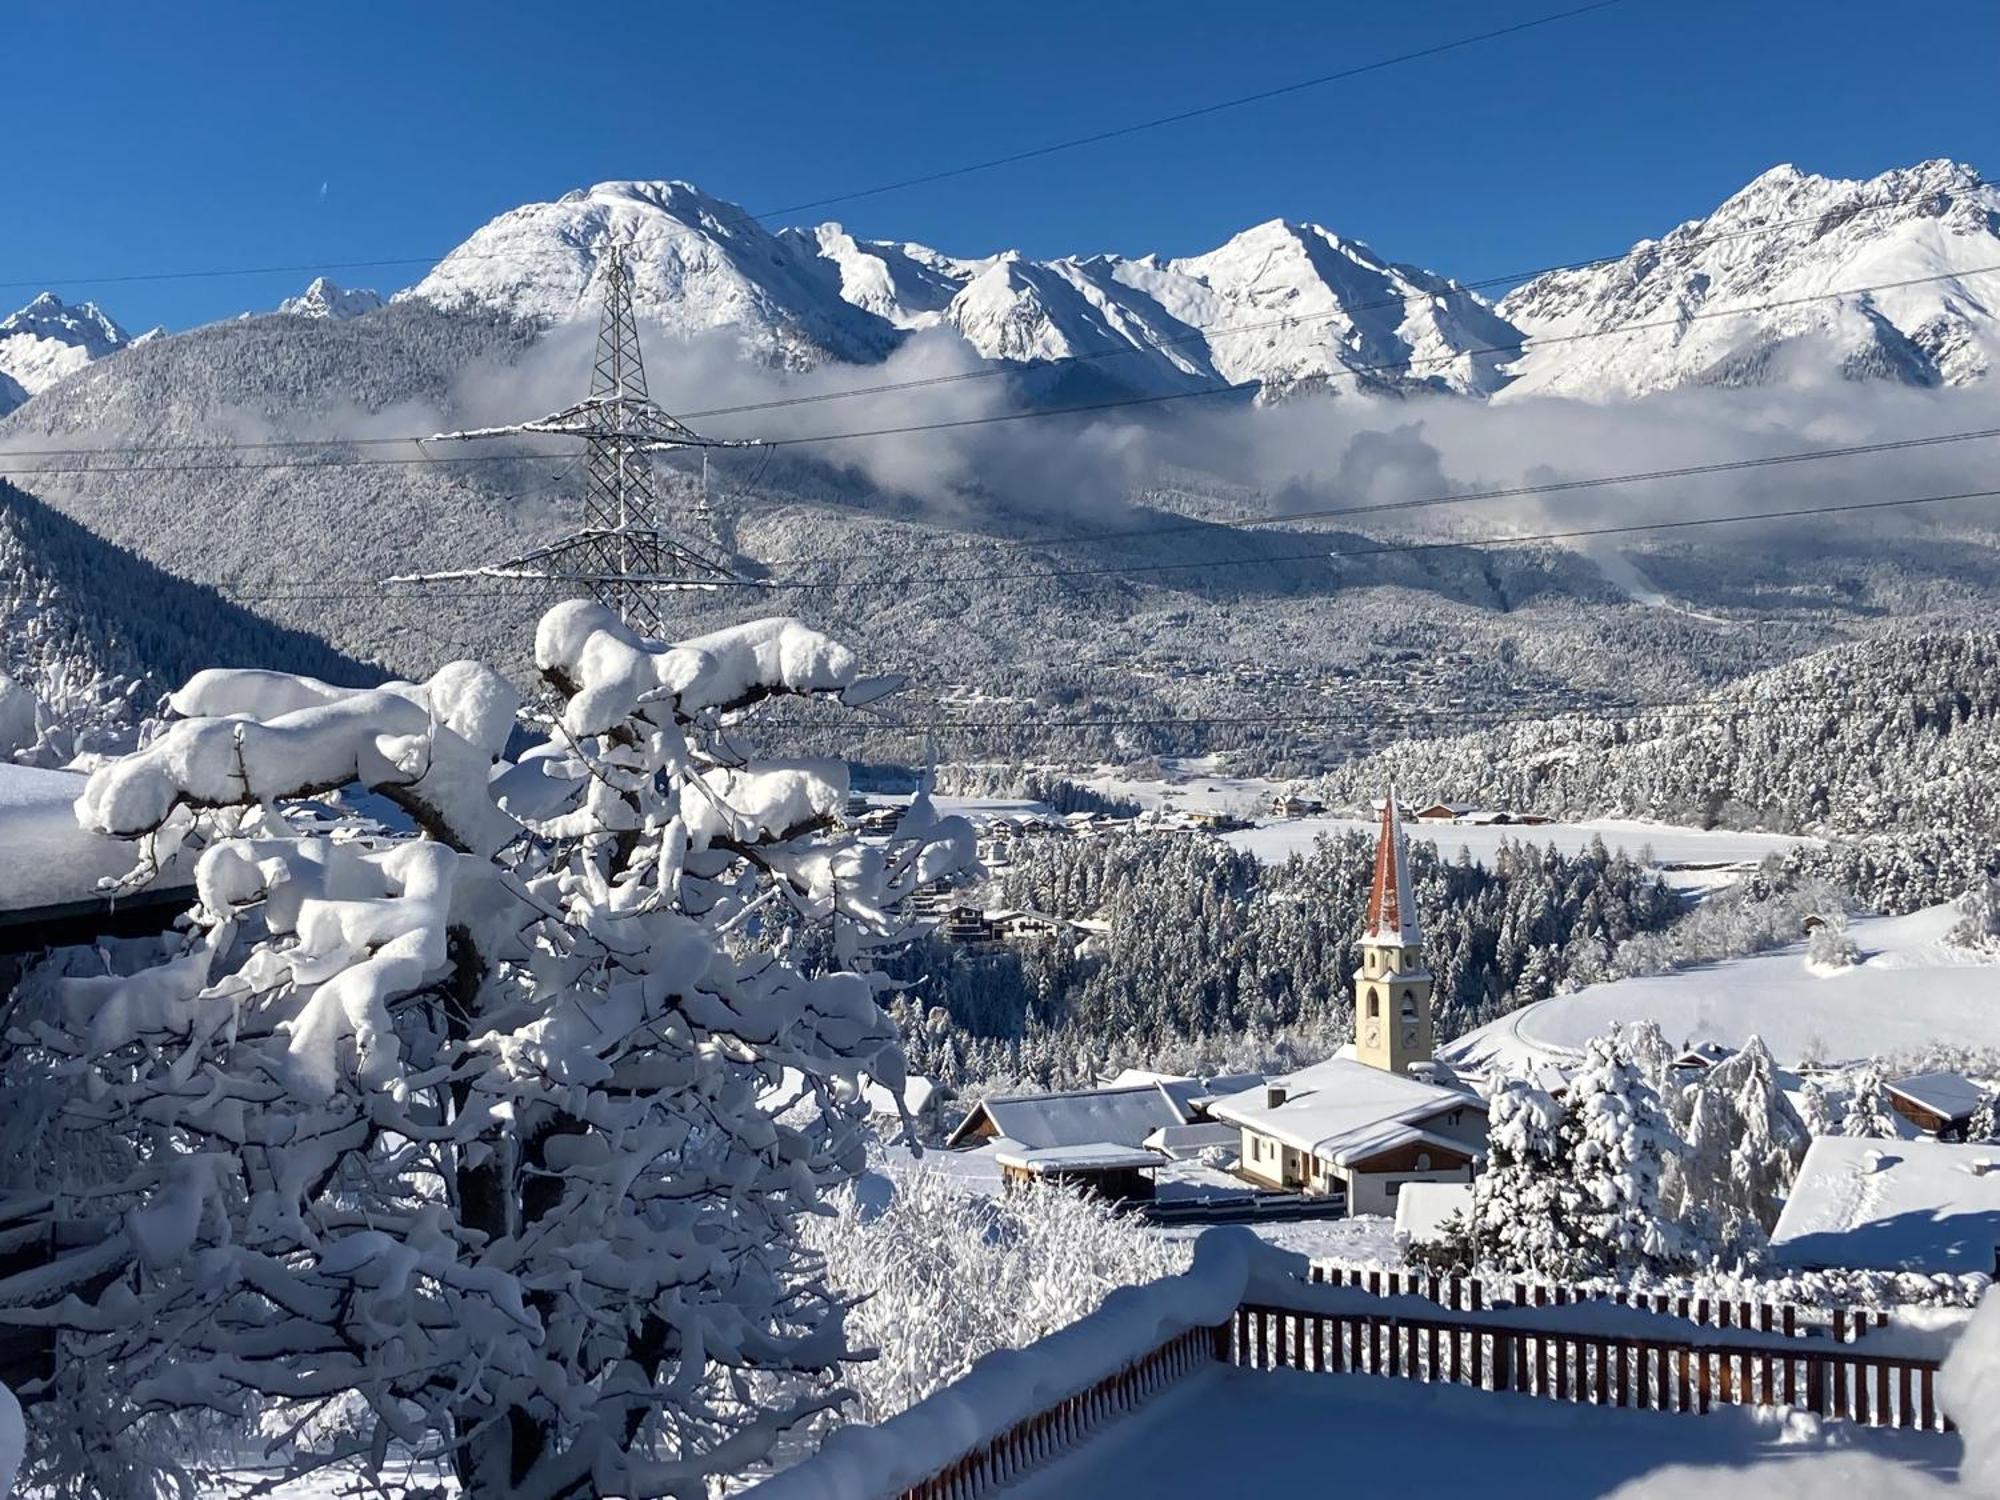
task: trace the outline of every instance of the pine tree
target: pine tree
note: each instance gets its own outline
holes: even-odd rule
[[[1562,1125],[1564,1109],[1549,1094],[1523,1080],[1509,1079],[1496,1088],[1490,1101],[1487,1167],[1474,1179],[1471,1212],[1450,1252],[1465,1264],[1560,1277],[1577,1274],[1583,1264],[1577,1253],[1575,1219],[1579,1206],[1568,1174]]]
[[[1840,1125],[1842,1136],[1880,1139],[1893,1138],[1899,1134],[1888,1095],[1882,1067],[1879,1062],[1871,1062],[1854,1074],[1849,1101]]]
[[[1589,1043],[1584,1064],[1568,1085],[1563,1133],[1568,1165],[1578,1202],[1575,1224],[1578,1250],[1593,1271],[1657,1269],[1684,1263],[1693,1249],[1684,1230],[1665,1213],[1661,1200],[1662,1178],[1669,1155],[1682,1148],[1664,1114],[1658,1096],[1615,1039],[1600,1037]]]

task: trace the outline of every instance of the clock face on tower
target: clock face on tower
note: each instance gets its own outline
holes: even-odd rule
[[[1380,1047],[1381,1033],[1379,1024],[1370,1023],[1366,1029],[1364,1039],[1367,1046],[1372,1049]]]
[[[1417,1031],[1413,1028],[1406,1028],[1403,1033],[1403,1043],[1406,1048],[1414,1050],[1417,1045],[1418,1037]]]

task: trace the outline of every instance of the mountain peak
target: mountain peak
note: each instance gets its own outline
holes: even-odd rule
[[[280,314],[322,319],[343,320],[361,316],[385,305],[385,299],[372,289],[344,289],[327,277],[320,276],[315,278],[301,295],[283,300],[277,310]]]
[[[1982,377],[2000,361],[2000,334],[1981,283],[1964,280],[2000,260],[2000,193],[1966,164],[1939,158],[1862,179],[1820,177],[1787,162],[1764,172],[1702,217],[1638,245],[1617,261],[1536,277],[1501,300],[1500,311],[1532,337],[1528,351],[1510,367],[1512,395],[1551,393],[1606,399],[1689,385],[1754,383],[1783,378],[1790,348],[1808,351],[1812,364],[1856,378],[1884,378],[1917,385],[1962,384]],[[1631,335],[1602,341],[1575,336],[1635,324]],[[1553,339],[1537,348],[1535,334]]]
[[[69,305],[54,293],[45,291],[14,313],[0,320],[0,389],[0,413],[7,410],[92,361],[126,347],[130,341],[124,329],[92,301]]]

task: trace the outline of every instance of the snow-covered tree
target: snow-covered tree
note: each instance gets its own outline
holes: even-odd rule
[[[1445,1227],[1441,1258],[1470,1267],[1485,1265],[1555,1276],[1575,1275],[1584,1268],[1575,1248],[1577,1199],[1568,1175],[1563,1106],[1547,1093],[1522,1079],[1506,1079],[1495,1089],[1490,1099],[1487,1167],[1474,1179],[1471,1211]]]
[[[1660,1184],[1668,1156],[1681,1148],[1654,1090],[1615,1038],[1601,1037],[1590,1042],[1582,1068],[1572,1077],[1565,1099],[1564,1143],[1578,1204],[1575,1219],[1577,1247],[1594,1270],[1655,1269],[1684,1261],[1692,1249],[1685,1231],[1663,1210]]]
[[[869,1182],[870,1193],[845,1188],[834,1200],[837,1216],[809,1221],[805,1237],[826,1259],[829,1283],[864,1298],[850,1316],[850,1333],[877,1356],[851,1371],[859,1421],[881,1421],[947,1384],[992,1350],[1020,1346],[1089,1314],[1114,1288],[1178,1273],[1187,1266],[1185,1247],[1079,1193],[1058,1187],[1032,1187],[996,1198],[972,1192],[935,1170],[920,1167]]]
[[[1702,1081],[1703,1089],[1729,1099],[1733,1124],[1727,1179],[1733,1207],[1767,1234],[1774,1227],[1784,1196],[1788,1193],[1811,1138],[1805,1124],[1778,1082],[1774,1059],[1759,1037],[1752,1035],[1741,1050],[1714,1068]]]
[[[1882,1068],[1878,1061],[1862,1066],[1853,1076],[1848,1101],[1840,1122],[1840,1133],[1845,1136],[1869,1138],[1893,1138],[1898,1134]]]
[[[1803,1122],[1810,1136],[1833,1135],[1839,1133],[1839,1117],[1836,1101],[1826,1086],[1818,1077],[1805,1079],[1800,1092],[1800,1111]]]
[[[274,1402],[305,1423],[336,1402],[361,1404],[301,1466],[346,1457],[379,1469],[391,1448],[446,1461],[475,1500],[690,1496],[763,1456],[783,1432],[839,1401],[847,1303],[797,1229],[862,1162],[860,1075],[901,1091],[902,1057],[862,953],[895,933],[900,896],[971,859],[971,829],[920,799],[888,846],[859,844],[835,825],[847,789],[842,762],[746,759],[725,729],[766,698],[867,698],[850,651],[792,620],[762,620],[674,646],[639,638],[599,605],[575,602],[550,610],[536,634],[536,665],[560,704],[541,743],[506,761],[520,700],[495,672],[461,661],[423,681],[355,691],[271,672],[203,672],[172,698],[180,719],[144,749],[93,773],[77,808],[86,827],[192,857],[198,903],[150,961],[67,983],[15,1018],[15,1038],[67,1095],[66,1124],[112,1143],[130,1171],[93,1197],[117,1230],[37,1283],[64,1333],[64,1363],[122,1400],[121,1423],[212,1411],[240,1421]],[[325,833],[297,804],[357,783],[401,805],[419,836],[391,839]],[[803,931],[831,921],[830,964],[802,967]]]
[[[2000,1143],[2000,1093],[1988,1092],[1983,1094],[1967,1126],[1966,1139],[1968,1143]]]

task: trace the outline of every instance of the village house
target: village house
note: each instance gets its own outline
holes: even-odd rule
[[[1187,1126],[1196,1120],[1194,1101],[1204,1087],[1194,1079],[1160,1079],[1098,1089],[991,1097],[978,1103],[946,1140],[947,1149],[982,1149],[998,1163],[1003,1184],[1013,1188],[1037,1181],[1071,1186],[1113,1202],[1142,1201],[1154,1197],[1153,1173],[1171,1154],[1145,1144],[1163,1130]]]
[[[1886,1088],[1892,1110],[1923,1133],[1943,1141],[1962,1141],[1985,1095],[1980,1085],[1960,1073],[1941,1071],[1908,1076],[1888,1082]]]

